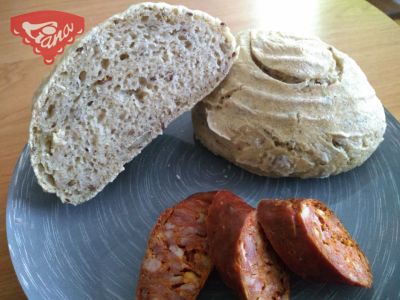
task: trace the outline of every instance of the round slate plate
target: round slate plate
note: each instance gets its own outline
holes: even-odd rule
[[[384,141],[372,157],[362,166],[350,172],[325,179],[302,180],[296,179],[269,179],[250,174],[215,156],[193,140],[190,114],[186,113],[170,125],[164,134],[152,142],[142,153],[126,166],[125,170],[94,199],[80,206],[63,205],[53,194],[44,193],[37,182],[30,164],[27,147],[23,152],[18,162],[9,191],[7,213],[7,231],[10,254],[20,282],[29,299],[133,299],[141,261],[145,251],[148,234],[161,211],[195,192],[219,189],[229,189],[241,196],[254,206],[262,198],[313,197],[323,200],[339,217],[367,255],[372,267],[374,278],[373,288],[365,289],[341,285],[313,283],[291,275],[291,299],[394,299],[399,297],[400,219],[400,124],[388,113],[388,126]],[[212,274],[198,299],[237,299],[223,284],[216,273]]]

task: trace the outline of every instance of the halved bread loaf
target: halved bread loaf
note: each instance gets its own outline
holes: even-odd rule
[[[172,6],[165,4],[144,3],[132,6],[124,12],[112,17],[93,29],[78,42],[71,47],[36,94],[33,108],[29,142],[31,153],[31,162],[39,183],[46,191],[57,194],[63,202],[78,204],[90,199],[98,193],[124,169],[124,164],[131,160],[175,118],[192,107],[215,88],[226,75],[231,67],[236,48],[235,40],[224,23],[202,12],[190,10],[182,6]]]

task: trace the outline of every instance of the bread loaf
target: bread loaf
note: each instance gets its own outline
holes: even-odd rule
[[[219,87],[194,108],[192,116],[196,137],[211,151],[256,174],[276,177],[293,176],[305,178],[310,177],[324,177],[346,171],[362,164],[375,150],[383,139],[386,124],[383,106],[368,81],[365,75],[355,61],[342,52],[314,37],[303,37],[284,33],[253,30],[241,32],[237,36],[237,41],[241,49],[240,54],[227,77]]]
[[[35,95],[29,138],[31,162],[39,183],[45,191],[55,193],[64,202],[79,204],[95,196],[124,169],[124,165],[134,157],[174,119],[187,110],[213,90],[229,71],[236,49],[235,39],[225,24],[203,12],[190,10],[184,7],[164,4],[145,3],[132,6],[124,12],[112,17],[93,29],[71,47]]]

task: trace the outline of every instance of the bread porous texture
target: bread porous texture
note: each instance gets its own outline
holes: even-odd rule
[[[55,193],[62,201],[76,205],[92,198],[119,174],[124,169],[124,165],[132,159],[174,119],[191,108],[214,89],[229,71],[237,50],[235,40],[225,24],[203,12],[190,10],[182,6],[173,6],[161,3],[144,3],[131,6],[128,10],[112,17],[90,31],[70,48],[35,95],[31,121],[29,142],[32,165],[39,183],[45,191]]]
[[[384,110],[382,105],[365,75],[355,61],[342,52],[314,37],[304,37],[286,33],[257,30],[249,30],[237,34],[237,41],[240,48],[240,53],[229,74],[219,87],[193,109],[192,118],[196,136],[208,149],[253,173],[274,177],[325,177],[350,170],[366,161],[382,141],[386,126]]]

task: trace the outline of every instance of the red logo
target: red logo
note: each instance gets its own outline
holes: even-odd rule
[[[66,45],[71,44],[74,42],[76,35],[84,33],[84,18],[79,16],[59,11],[52,11],[38,11],[12,17],[11,18],[10,28],[12,33],[17,36],[21,36],[24,44],[33,46],[33,52],[37,54],[42,55],[46,64],[53,64],[55,55],[62,54]]]

